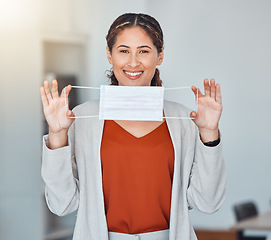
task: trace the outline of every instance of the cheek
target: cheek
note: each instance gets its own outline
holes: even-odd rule
[[[158,61],[157,62],[158,59],[156,57],[152,56],[150,57],[147,59],[146,59],[145,63],[145,67],[150,69],[154,68],[155,69],[157,65]]]
[[[112,65],[115,70],[116,70],[123,67],[126,63],[126,62],[125,58],[116,56],[113,58],[112,59]]]

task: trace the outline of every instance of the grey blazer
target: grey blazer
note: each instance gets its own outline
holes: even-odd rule
[[[46,143],[48,140],[48,136],[44,136],[42,167],[42,176],[46,185],[45,188],[45,195],[48,206],[51,211],[57,215],[62,216],[77,210],[77,216],[73,239],[76,240],[108,240],[108,232],[104,206],[100,152],[100,146],[102,137],[104,122],[96,118],[89,119],[77,119],[70,128],[69,133],[69,141],[68,146],[54,150],[47,149]],[[169,240],[193,240],[197,239],[189,219],[189,209],[194,208],[206,213],[213,213],[219,209],[225,197],[225,189],[226,177],[225,166],[222,154],[222,147],[221,143],[215,147],[207,147],[201,142],[197,128],[191,120],[186,120],[166,119],[167,123],[175,151],[174,170],[171,201],[170,230]],[[164,112],[166,117],[188,116],[190,111],[180,104],[165,101],[164,106]],[[98,115],[99,109],[99,105],[97,101],[91,101],[78,106],[74,110],[75,115]]]

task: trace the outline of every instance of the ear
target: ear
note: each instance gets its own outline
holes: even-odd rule
[[[158,58],[157,65],[161,65],[163,61],[164,57],[164,53],[163,50],[164,52],[164,47],[163,47],[161,52],[158,54]]]
[[[106,48],[107,56],[109,63],[112,64],[112,58],[111,53],[108,46]]]

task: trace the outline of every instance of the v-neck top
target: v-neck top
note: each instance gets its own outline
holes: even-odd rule
[[[139,138],[132,135],[114,121],[106,120],[104,124],[103,136],[101,146],[102,178],[106,218],[109,231],[131,234],[144,233],[154,231],[169,229],[171,195],[174,164],[174,150],[169,131],[166,122],[164,122],[151,132]]]

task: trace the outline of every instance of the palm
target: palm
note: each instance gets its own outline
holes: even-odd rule
[[[197,113],[193,112],[191,114],[194,118],[193,120],[200,130],[201,129],[205,129],[211,131],[218,129],[218,126],[222,111],[222,105],[220,88],[219,84],[215,84],[215,81],[212,79],[209,86],[209,80],[205,78],[204,83],[205,95],[204,95],[199,91],[198,95],[197,92],[197,88],[193,87],[192,88],[192,89],[196,96],[198,96],[198,104]]]
[[[65,99],[68,95],[70,90],[70,86],[66,88],[68,89],[67,90],[66,97],[63,90],[61,96],[59,96],[58,91],[57,82],[53,80],[51,92],[50,94],[49,85],[47,81],[44,82],[44,87],[41,87],[41,95],[43,106],[44,114],[50,130],[51,131],[56,133],[69,128],[73,121],[73,120],[68,118],[67,115],[68,106],[66,105],[65,104]]]
[[[222,104],[217,103],[214,99],[208,96],[203,96],[198,99],[198,105],[197,114],[197,118],[195,122],[198,127],[200,128],[204,127],[210,129],[215,129],[217,126],[221,115],[222,109]]]

